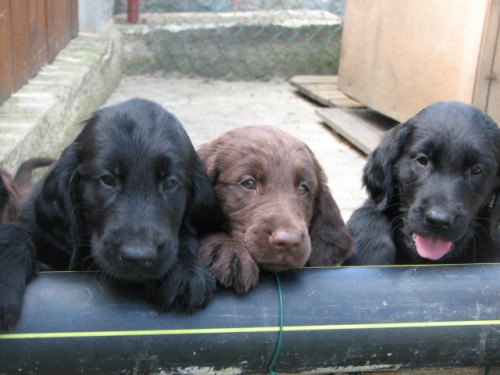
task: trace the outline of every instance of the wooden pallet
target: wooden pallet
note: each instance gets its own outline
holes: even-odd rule
[[[318,103],[329,108],[323,108],[316,111],[321,119],[336,132],[346,139],[365,154],[371,153],[378,144],[383,134],[397,123],[396,122],[374,111],[368,109],[360,103],[348,97],[338,89],[337,82],[337,76],[295,76],[290,79],[290,84],[296,88],[301,94]]]
[[[371,153],[378,145],[383,134],[392,127],[397,124],[397,122],[369,109],[354,109],[332,108],[323,108],[316,111],[319,116],[326,124],[365,154]]]
[[[337,76],[321,76],[315,75],[307,76],[301,75],[303,76],[294,76],[289,80],[290,84],[296,88],[303,95],[325,106],[333,106],[343,108],[359,108],[364,106],[356,101],[348,97],[337,88]]]

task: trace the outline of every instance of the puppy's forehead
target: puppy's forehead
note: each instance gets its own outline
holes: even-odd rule
[[[458,161],[465,159],[472,161],[472,159],[488,159],[500,151],[496,150],[495,141],[499,136],[500,130],[490,118],[475,107],[463,103],[451,102],[444,102],[427,108],[420,113],[410,122],[414,128],[410,138],[409,147],[415,151],[430,152],[438,151],[442,156],[448,159]]]
[[[159,163],[182,164],[190,159],[189,155],[194,152],[191,142],[178,120],[159,106],[141,106],[139,111],[118,104],[117,108],[112,107],[101,110],[90,120],[89,124],[77,141],[80,145],[82,158],[88,162],[97,163],[103,167],[114,168],[118,165],[122,168],[143,165],[145,169]]]
[[[317,169],[313,154],[303,142],[277,129],[260,126],[256,127],[242,128],[221,137],[217,146],[217,167],[220,172],[220,180],[228,180],[233,181],[249,174],[259,180],[274,184],[295,184],[301,180],[308,180],[314,190],[317,180],[315,173]]]
[[[489,133],[497,131],[498,128],[494,121],[486,114],[472,105],[460,102],[439,102],[425,108],[413,118],[411,122],[418,128],[438,131],[441,130],[446,133],[453,132],[460,132],[464,134],[476,133],[478,132]]]

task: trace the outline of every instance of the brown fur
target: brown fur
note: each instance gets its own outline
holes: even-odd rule
[[[14,220],[19,216],[20,210],[20,205],[21,201],[15,184],[13,179],[10,173],[4,169],[0,167],[0,176],[2,180],[5,196],[5,198],[0,209],[0,223],[4,224]]]
[[[33,177],[32,173],[34,169],[48,166],[56,161],[54,159],[46,158],[33,158],[27,160],[21,164],[16,173],[14,179],[12,176],[7,170],[0,168],[0,174],[3,183],[2,192],[5,197],[0,206],[0,223],[4,224],[14,220],[19,216],[21,203],[25,201],[31,193],[33,186]]]
[[[18,192],[19,196],[22,201],[26,200],[31,193],[33,188],[33,170],[39,168],[43,167],[47,167],[51,165],[57,161],[55,159],[49,158],[39,157],[41,158],[35,158],[29,159],[23,162],[19,167],[14,177],[14,179]]]
[[[200,256],[221,284],[242,293],[257,285],[260,270],[281,271],[291,267],[312,266],[330,266],[339,264],[351,253],[351,240],[336,204],[328,188],[326,176],[311,150],[303,142],[280,130],[269,126],[250,126],[229,131],[211,142],[201,146],[198,152],[204,163],[229,224],[228,232],[211,234],[201,239]]]

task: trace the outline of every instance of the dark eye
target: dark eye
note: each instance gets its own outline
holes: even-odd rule
[[[115,179],[113,175],[109,174],[106,174],[99,177],[99,181],[106,187],[109,188],[114,188],[115,186]]]
[[[421,155],[417,157],[416,160],[420,165],[425,166],[427,165],[429,161],[427,156],[423,155]]]
[[[299,195],[303,195],[310,191],[306,183],[300,183],[298,187],[298,191]]]
[[[247,189],[251,190],[255,190],[256,188],[256,181],[254,179],[250,178],[241,183],[242,186]]]
[[[478,166],[473,166],[471,169],[471,175],[479,175],[483,173],[483,170]]]
[[[166,190],[173,190],[177,187],[178,183],[176,179],[172,177],[167,177],[163,182],[163,189]]]

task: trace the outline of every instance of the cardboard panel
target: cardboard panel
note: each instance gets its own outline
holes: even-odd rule
[[[382,0],[347,0],[339,74],[339,89],[356,100],[398,121],[404,121],[432,102],[443,100],[459,100],[472,103],[484,26],[488,8],[489,0],[455,0],[451,2],[439,0],[408,0],[404,1]]]

